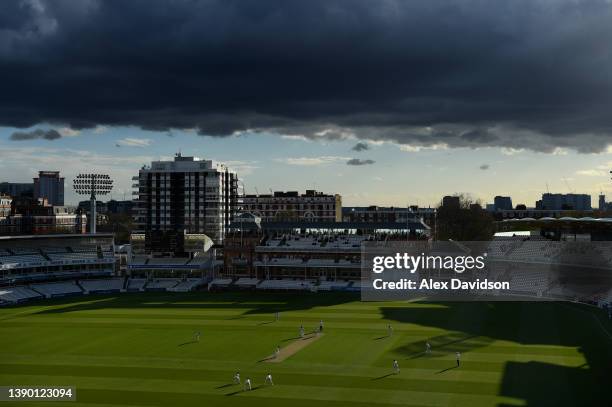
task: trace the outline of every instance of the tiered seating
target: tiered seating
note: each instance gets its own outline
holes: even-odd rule
[[[259,289],[284,290],[310,290],[312,287],[312,282],[305,280],[293,280],[283,279],[281,280],[265,280],[260,283],[257,287]]]
[[[51,260],[54,261],[75,262],[84,261],[98,260],[98,256],[96,252],[74,252],[70,253],[49,253],[48,255]]]
[[[341,290],[345,289],[349,286],[350,282],[346,281],[321,281],[319,285],[317,287],[318,290],[325,291]]]
[[[208,257],[194,257],[194,258],[190,260],[187,264],[192,265],[205,265],[207,264],[212,260]]]
[[[60,296],[83,293],[81,289],[74,280],[69,282],[52,283],[40,284],[35,284],[31,285],[31,288],[47,297]]]
[[[43,297],[40,294],[26,287],[9,287],[5,288],[0,288],[0,300],[11,303],[15,303],[23,301],[30,299]]]
[[[91,292],[99,292],[120,291],[123,287],[123,280],[119,278],[114,278],[112,279],[88,280],[81,280],[80,284],[86,291]]]
[[[128,280],[127,290],[130,291],[142,291],[147,281],[146,279],[132,278]]]
[[[43,251],[43,252],[47,254],[54,253],[66,253],[69,251],[67,247],[51,246],[40,246],[39,249]]]
[[[188,279],[180,282],[175,286],[171,288],[168,288],[168,291],[181,292],[186,292],[191,291],[195,289],[200,285],[204,283],[205,282],[201,279]]]
[[[272,266],[276,265],[281,266],[297,266],[302,265],[306,262],[303,259],[299,258],[272,258],[267,264],[267,265]]]
[[[269,238],[264,245],[270,247],[290,247],[293,249],[307,249],[315,247],[320,248],[322,247],[340,249],[349,249],[353,250],[359,248],[363,242],[367,240],[367,236],[357,235],[335,234],[323,234],[319,235],[315,234],[307,234],[309,235],[294,236],[290,235],[284,236],[277,236]]]
[[[210,289],[214,287],[225,287],[229,286],[232,282],[233,280],[230,278],[215,278],[209,283],[208,288]]]
[[[256,278],[240,278],[233,284],[236,286],[245,288],[250,287],[254,287],[258,284],[260,280]]]
[[[155,279],[148,282],[145,287],[146,290],[166,290],[175,286],[181,281],[175,278],[162,278],[160,279]]]
[[[0,257],[0,264],[16,264],[14,265],[20,264],[39,263],[48,261],[41,255],[39,254],[19,254],[17,255]]]
[[[546,273],[538,273],[516,270],[511,273],[510,287],[512,291],[516,291],[536,294],[541,293],[549,287],[548,277]]]

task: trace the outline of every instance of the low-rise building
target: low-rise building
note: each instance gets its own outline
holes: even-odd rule
[[[342,200],[340,194],[327,194],[314,190],[306,190],[304,194],[300,194],[296,191],[277,191],[272,194],[258,195],[247,195],[243,198],[242,209],[242,213],[249,213],[260,218],[263,221],[286,221],[290,220],[297,221],[330,222],[339,222],[342,218]]]
[[[10,213],[5,216],[0,216],[0,235],[34,235],[86,233],[86,216],[75,208],[66,206],[50,206],[46,200],[35,200],[31,198],[21,197],[12,200]]]
[[[0,218],[3,217],[10,215],[11,209],[12,197],[8,195],[0,194]]]

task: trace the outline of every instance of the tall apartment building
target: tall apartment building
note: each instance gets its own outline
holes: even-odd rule
[[[262,195],[246,195],[243,200],[243,212],[252,214],[259,217],[264,221],[272,221],[303,220],[317,222],[338,222],[342,221],[342,200],[340,195],[336,194],[327,194],[314,190],[306,190],[305,193],[300,195],[297,191],[291,191],[285,192],[277,191],[272,194]]]
[[[155,161],[141,169],[138,176],[132,179],[139,182],[133,185],[137,197],[133,210],[136,233],[145,234],[145,249],[147,253],[181,254],[185,252],[185,234],[205,234],[216,243],[221,243],[232,219],[238,209],[239,202],[237,174],[222,164],[209,160],[202,160],[192,157],[185,157],[177,154],[173,161]]]
[[[60,176],[59,171],[39,171],[39,176],[33,179],[34,183],[34,199],[46,199],[49,205],[54,206],[64,206],[64,178]]]

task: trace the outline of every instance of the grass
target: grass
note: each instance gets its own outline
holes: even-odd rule
[[[415,406],[604,405],[612,404],[612,326],[603,313],[590,307],[556,303],[453,303],[399,302],[362,303],[351,293],[307,293],[277,294],[245,293],[152,293],[64,298],[0,309],[0,385],[69,385],[77,387],[77,402],[66,402],[67,406],[310,406],[354,406],[411,405]],[[301,323],[308,330],[317,328],[320,318],[325,321],[325,335],[281,363],[262,362],[278,346],[288,346],[296,337]],[[236,370],[253,381],[254,391],[244,392],[230,380]],[[271,371],[276,385],[272,387],[262,385],[266,373]],[[401,374],[392,374],[392,359],[400,361]],[[455,367],[455,351],[462,352],[462,367]],[[431,342],[433,353],[425,356],[425,340]],[[393,337],[387,337],[386,324],[393,324]],[[200,343],[192,340],[195,331],[202,331]],[[273,321],[276,310],[281,312],[280,322]],[[21,405],[50,405],[30,402]]]

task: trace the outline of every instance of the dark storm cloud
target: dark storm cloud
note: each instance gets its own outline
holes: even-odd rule
[[[369,150],[369,145],[366,143],[363,142],[359,142],[353,146],[352,149],[354,151],[360,152],[362,151]]]
[[[370,165],[375,163],[375,161],[370,159],[364,159],[352,158],[354,159],[349,159],[346,163],[347,165],[352,166],[357,166]]]
[[[59,139],[63,136],[57,131],[52,129],[48,130],[36,129],[32,131],[18,131],[11,134],[10,140],[17,141],[32,140],[37,139],[54,140]]]
[[[417,2],[387,0],[374,3],[368,0],[256,1],[222,0],[194,1],[84,1],[6,0],[0,9],[0,125],[24,127],[47,123],[83,128],[99,125],[132,125],[151,130],[193,129],[202,135],[225,136],[244,131],[277,133],[332,140],[352,138],[393,142],[405,145],[463,147],[497,146],[550,152],[560,147],[586,152],[599,152],[612,142],[612,51],[612,3],[602,0],[518,0],[514,1],[436,0]]]

